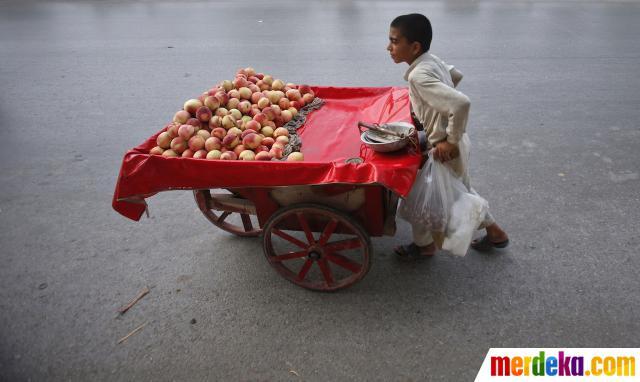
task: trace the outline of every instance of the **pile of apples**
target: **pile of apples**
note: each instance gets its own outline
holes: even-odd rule
[[[181,157],[216,160],[262,160],[283,159],[284,148],[289,142],[289,131],[283,126],[297,115],[300,109],[314,100],[315,94],[308,85],[298,85],[285,82],[262,73],[257,73],[252,67],[238,70],[233,81],[227,80],[223,81],[195,99],[190,99],[184,103],[183,109],[175,113],[173,120],[157,138],[157,146],[151,149],[149,153],[169,157]],[[300,161],[305,160],[301,152],[292,152],[286,157],[287,161]]]

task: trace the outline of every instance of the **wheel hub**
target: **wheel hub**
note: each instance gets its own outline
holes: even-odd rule
[[[314,260],[318,260],[322,257],[320,252],[319,252],[315,250],[311,250],[308,254],[308,258]]]

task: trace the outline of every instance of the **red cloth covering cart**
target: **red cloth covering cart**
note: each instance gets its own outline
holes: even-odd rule
[[[335,291],[352,285],[363,278],[370,268],[372,253],[370,236],[395,235],[395,216],[399,198],[408,194],[415,179],[421,160],[420,153],[411,147],[392,153],[376,153],[361,142],[357,122],[384,123],[398,121],[411,122],[407,88],[366,88],[312,87],[315,94],[325,102],[321,108],[310,113],[305,123],[297,132],[302,142],[303,162],[269,161],[229,161],[186,158],[170,158],[148,154],[161,131],[125,154],[113,198],[113,208],[128,218],[139,220],[146,208],[145,198],[166,190],[193,190],[196,203],[207,219],[217,227],[239,236],[263,236],[263,252],[269,263],[286,279],[304,288],[321,291]]]

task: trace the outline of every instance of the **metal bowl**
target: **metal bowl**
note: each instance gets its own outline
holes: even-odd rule
[[[361,141],[376,152],[391,152],[401,150],[410,142],[411,138],[415,131],[415,127],[411,123],[403,122],[394,122],[379,126],[385,129],[402,133],[406,136],[403,138],[385,135],[373,130],[367,130],[361,133]]]

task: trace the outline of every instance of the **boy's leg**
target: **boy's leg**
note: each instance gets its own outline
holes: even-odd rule
[[[420,247],[424,247],[428,246],[434,242],[431,232],[425,228],[422,224],[412,224],[412,231],[413,241],[416,245]]]
[[[425,257],[429,257],[435,255],[437,248],[431,233],[421,224],[412,224],[412,230],[413,242],[408,245],[403,245],[395,248],[394,250],[398,257],[404,259],[412,259]]]

